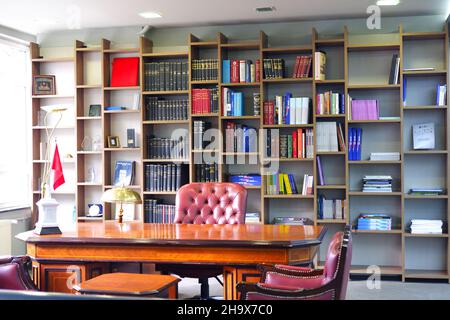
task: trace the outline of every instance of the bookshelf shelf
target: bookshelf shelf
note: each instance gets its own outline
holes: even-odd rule
[[[416,270],[406,269],[404,273],[404,277],[406,278],[417,279],[447,279],[449,275],[447,271],[445,270]]]
[[[104,151],[107,152],[134,152],[139,151],[142,149],[140,148],[128,148],[124,147],[122,148],[104,148]]]
[[[255,116],[245,115],[243,116],[222,116],[221,119],[224,120],[260,120],[260,116]]]
[[[277,47],[263,48],[260,50],[264,53],[304,53],[311,52],[312,50],[312,46],[308,45],[304,45],[306,46],[299,46],[281,47]]]
[[[78,52],[102,52],[102,48],[100,47],[82,47],[74,49]]]
[[[128,187],[126,188],[135,189],[141,189],[141,186],[137,185],[130,185],[125,187]],[[106,189],[110,189],[115,187],[117,186],[111,185],[104,185],[103,188]]]
[[[155,163],[168,162],[172,162],[176,163],[180,162],[184,162],[188,163],[189,161],[189,159],[143,159],[143,162],[146,163]]]
[[[149,191],[144,191],[143,194],[146,195],[176,195],[176,192],[165,192]]]
[[[400,266],[377,266],[379,267],[381,271],[381,275],[401,275],[403,274],[402,267]],[[373,273],[367,271],[369,266],[361,265],[352,265],[350,272],[352,274],[371,274]]]
[[[343,46],[345,43],[345,39],[343,38],[330,38],[328,39],[319,39],[315,40],[315,44],[321,46]]]
[[[446,32],[407,32],[402,34],[403,40],[420,40],[439,39],[445,39],[446,35]]]
[[[97,217],[80,216],[78,218],[79,221],[101,221],[103,220],[103,216]]]
[[[136,113],[140,113],[140,110],[136,110],[128,109],[130,110],[124,109],[126,110],[104,110],[104,113],[107,114],[123,114]]]
[[[406,76],[431,76],[442,75],[446,75],[448,71],[444,70],[427,70],[425,71],[403,71],[403,75]]]
[[[159,53],[157,52],[155,53],[146,53],[142,54],[142,57],[147,58],[186,58],[188,57],[188,53],[186,52],[163,52]]]
[[[77,185],[80,186],[84,186],[99,187],[103,186],[103,184],[99,183],[83,182],[78,182]]]
[[[195,149],[190,151],[193,153],[211,153],[220,152],[220,150],[207,149],[201,150],[197,150]]]
[[[307,195],[293,194],[289,195],[285,194],[275,195],[270,195],[264,194],[264,198],[269,199],[313,199],[315,198],[314,195]]]
[[[448,154],[448,151],[446,150],[412,150],[408,151],[405,151],[404,154],[407,155],[444,155]]]
[[[417,238],[448,238],[448,234],[442,233],[444,234],[413,234],[408,232],[404,232],[404,236],[406,237]]]
[[[311,82],[314,80],[311,78],[283,78],[279,79],[263,79],[262,82],[266,84],[273,83],[281,83],[279,84],[288,83],[294,83]]]
[[[318,119],[325,118],[344,118],[347,116],[344,114],[326,114],[322,115],[316,115],[314,116]]]
[[[347,220],[345,219],[317,219],[317,223],[320,224],[347,224]]]
[[[142,123],[145,125],[158,125],[175,124],[188,124],[191,122],[188,120],[144,120]]]
[[[394,230],[352,230],[353,233],[360,234],[381,234],[379,235],[388,234],[402,234],[402,230],[396,229],[392,229]]]
[[[260,85],[260,83],[258,82],[242,82],[238,83],[221,83],[221,86],[226,87],[259,87]]]
[[[379,165],[388,164],[386,165],[395,164],[402,164],[402,162],[401,160],[383,161],[377,161],[365,160],[361,160],[359,161],[348,161],[349,165]]]
[[[192,42],[191,41],[190,46],[195,47],[214,48],[217,48],[218,44],[218,42],[214,41],[201,41],[197,42]]]
[[[337,155],[345,155],[348,153],[345,151],[319,151],[321,152],[316,152],[316,155],[325,156],[327,156],[332,155],[330,156]]]
[[[330,190],[339,189],[345,189],[347,188],[346,185],[317,185],[317,189],[332,189]]]
[[[46,129],[50,130],[54,129],[52,127],[38,126],[33,126],[32,129],[35,130],[46,130]],[[55,129],[56,130],[72,130],[76,128],[72,126],[60,126]]]
[[[398,84],[351,84],[353,85],[348,85],[348,89],[351,90],[373,90],[392,89],[390,90],[400,89],[400,85]]]
[[[100,120],[103,118],[101,117],[93,117],[87,116],[83,116],[81,117],[77,117],[77,120],[83,121],[96,120]]]
[[[265,124],[264,126],[263,124],[263,128],[312,128],[315,126],[312,124],[279,124],[269,125]]]
[[[79,89],[101,89],[102,87],[102,85],[100,84],[96,85],[77,85],[76,88]]]
[[[140,90],[140,86],[129,86],[125,87],[104,87],[103,89],[106,91],[115,91],[132,90]]]
[[[223,152],[222,155],[225,156],[257,156],[260,154],[257,152]]]
[[[171,91],[145,91],[141,94],[146,95],[184,95],[189,94],[189,91],[187,90],[175,90]]]
[[[261,161],[266,162],[311,162],[315,160],[312,158],[266,158]]]
[[[217,80],[202,80],[200,81],[191,81],[190,83],[193,85],[203,85],[214,84],[216,85],[220,82]]]
[[[260,48],[260,42],[258,41],[240,41],[242,42],[230,43],[224,43],[220,44],[220,47],[223,49],[242,50],[259,50]]]
[[[99,155],[103,153],[102,151],[77,151],[77,154],[82,155]]]
[[[35,99],[72,99],[76,96],[72,95],[33,95],[32,98]]]
[[[406,199],[448,199],[448,195],[417,195],[405,194],[404,197]]]
[[[219,117],[219,114],[217,113],[206,113],[202,114],[191,114],[191,117],[194,118],[211,117]]]
[[[321,85],[321,84],[325,85],[336,84],[345,84],[345,79],[329,79],[325,80],[315,80],[315,84],[317,85]]]
[[[102,51],[105,53],[117,54],[128,53],[139,53],[140,48],[119,48],[115,49],[106,49]]]
[[[379,44],[351,44],[347,46],[349,52],[356,51],[376,51],[399,50],[400,48],[400,43],[381,43]]]
[[[58,57],[56,58],[38,58],[32,59],[30,60],[34,63],[57,63],[68,62],[72,63],[74,62],[74,58],[72,57]]]
[[[351,124],[376,124],[393,123],[401,123],[401,121],[399,118],[398,120],[394,119],[385,120],[381,119],[382,120],[349,120],[348,123]]]
[[[447,109],[447,106],[438,106],[432,105],[434,106],[403,106],[403,110],[440,110]]]
[[[368,192],[356,191],[352,191],[348,193],[351,196],[402,196],[402,193],[400,192]]]

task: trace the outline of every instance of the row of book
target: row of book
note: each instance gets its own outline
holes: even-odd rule
[[[222,95],[223,106],[224,116],[243,116],[244,114],[244,93],[242,92],[236,92],[228,88],[223,88]]]
[[[362,192],[392,192],[392,176],[388,175],[367,175],[363,177],[363,188]]]
[[[358,161],[363,159],[361,159],[362,141],[362,128],[349,128],[349,132],[348,151],[348,155],[349,161]]]
[[[188,138],[181,136],[177,139],[163,138],[159,138],[152,136],[147,136],[147,159],[188,159]]]
[[[332,92],[333,91],[327,91],[316,95],[316,115],[330,115],[345,114],[345,98],[344,94]]]
[[[194,121],[193,126],[193,140],[194,138],[193,149],[196,150],[202,150],[207,146],[209,142],[204,140],[204,135],[207,130],[212,126],[209,122],[203,121],[197,120],[199,121]]]
[[[295,62],[293,71],[292,76],[292,78],[308,78],[310,75],[311,66],[312,60],[312,56],[304,55],[300,56],[297,56]]]
[[[314,142],[313,129],[307,128],[299,128],[288,135],[279,135],[277,130],[270,129],[266,131],[266,139],[265,150],[267,158],[297,158],[304,159],[313,157],[314,149]]]
[[[195,177],[197,182],[219,182],[219,172],[218,165],[219,164],[216,163],[212,164],[195,164]]]
[[[301,190],[298,189],[295,183],[294,174],[278,173],[274,174],[269,174],[264,177],[266,181],[265,188],[265,193],[268,195],[290,195],[294,194],[309,195],[313,195],[313,182],[314,177],[311,175],[305,174],[303,178],[303,185]]]
[[[356,228],[358,230],[364,230],[375,231],[373,230],[382,231],[387,231],[392,229],[392,219],[389,215],[383,214],[360,214],[357,219]]]
[[[222,83],[254,83],[260,81],[260,60],[258,60],[254,63],[250,60],[222,60]]]
[[[283,96],[277,95],[273,101],[268,101],[264,102],[263,109],[264,114],[263,119],[264,124],[268,125],[297,124],[308,124],[310,120],[310,98],[306,97],[292,97],[292,94],[288,92]]]
[[[345,141],[342,127],[341,123],[333,122],[317,122],[316,125],[317,136],[316,140],[317,152],[332,152],[345,151]]]
[[[257,152],[257,132],[255,128],[252,128],[242,124],[238,124],[233,122],[226,122],[224,125],[226,129],[225,134],[225,148],[226,152]]]
[[[246,212],[245,219],[245,224],[258,223],[262,222],[261,221],[260,213],[258,212]]]
[[[144,85],[145,91],[175,91],[188,90],[189,88],[188,83],[189,73],[187,61],[167,61],[165,62],[154,62],[144,63]]]
[[[263,63],[264,79],[281,79],[285,77],[285,63],[284,59],[276,58],[272,59],[263,59]]]
[[[212,88],[192,89],[192,114],[200,114],[213,113],[217,113],[219,109],[218,87]]]
[[[379,106],[377,100],[364,100],[362,99],[354,100],[350,97],[351,104],[351,108],[349,116],[349,120],[380,120]]]
[[[317,201],[318,219],[345,219],[345,214],[346,200],[342,199],[326,199],[324,195],[319,195]]]
[[[171,204],[164,204],[158,203],[158,200],[154,199],[144,199],[144,223],[166,223],[170,224],[174,222],[176,210],[176,206]]]
[[[217,59],[195,59],[191,61],[192,67],[192,81],[201,81],[218,80],[218,68],[219,64]]]
[[[186,166],[181,164],[145,164],[144,167],[145,186],[145,191],[152,192],[174,192],[178,190],[184,184],[188,183],[189,179],[188,171]]]
[[[246,174],[244,175],[231,175],[228,177],[228,181],[231,182],[239,184],[243,186],[253,186],[257,187],[261,186],[262,180],[261,175],[257,174]]]
[[[145,120],[155,121],[172,120],[188,120],[188,107],[189,103],[187,99],[175,100],[164,100],[157,97],[148,97],[145,104]]]

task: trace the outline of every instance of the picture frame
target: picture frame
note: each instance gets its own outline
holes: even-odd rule
[[[38,95],[56,95],[56,87],[55,76],[53,75],[37,75],[33,76],[33,85],[32,94],[37,96]]]
[[[100,117],[101,115],[101,105],[99,104],[93,104],[89,106],[89,111],[88,116],[91,117]]]
[[[118,136],[108,136],[107,138],[107,142],[108,148],[120,148],[120,141]]]

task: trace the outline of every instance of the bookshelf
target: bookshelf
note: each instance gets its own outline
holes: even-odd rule
[[[60,91],[54,96],[33,96],[33,203],[39,199],[38,179],[43,162],[39,156],[39,143],[43,132],[37,112],[41,105],[74,100],[74,123],[60,127],[61,135],[68,136],[74,159],[63,159],[65,173],[75,167],[74,189],[55,193],[66,201],[75,203],[80,221],[93,221],[85,216],[88,203],[96,203],[104,190],[111,188],[114,163],[117,159],[137,161],[136,179],[131,187],[141,193],[143,200],[156,199],[165,204],[175,204],[176,191],[148,191],[145,185],[145,165],[183,164],[187,174],[187,181],[198,182],[195,164],[198,160],[218,162],[218,181],[228,181],[229,174],[248,173],[264,174],[276,162],[278,172],[293,173],[296,184],[301,187],[304,174],[314,175],[314,195],[270,195],[265,193],[266,181],[259,187],[249,187],[248,210],[261,212],[261,223],[272,223],[273,218],[293,215],[310,218],[316,224],[324,225],[329,229],[316,259],[319,266],[324,259],[331,236],[348,224],[353,224],[360,213],[370,212],[389,213],[393,218],[393,230],[386,232],[354,231],[354,258],[351,273],[365,275],[367,266],[378,265],[383,275],[399,276],[403,279],[449,279],[448,269],[450,256],[448,235],[412,235],[407,229],[412,218],[449,219],[449,194],[437,196],[413,196],[408,194],[409,189],[422,183],[430,187],[442,187],[448,190],[448,103],[437,107],[434,95],[436,83],[448,84],[448,30],[428,32],[405,32],[401,26],[390,33],[364,35],[354,34],[345,27],[334,35],[323,34],[312,28],[308,37],[289,41],[285,45],[261,31],[258,38],[237,41],[221,33],[212,38],[202,39],[192,34],[188,35],[185,51],[155,52],[151,39],[140,38],[136,47],[112,48],[110,41],[103,39],[97,46],[89,46],[79,41],[75,42],[74,57],[49,58],[40,56],[38,44],[31,46],[33,74],[39,74],[40,67],[70,70],[75,73],[75,82],[70,90]],[[246,153],[226,150],[224,137],[227,123],[243,124],[257,129],[277,129],[284,135],[298,129],[313,129],[315,140],[317,125],[326,122],[335,122],[342,125],[346,147],[349,141],[349,128],[363,128],[362,160],[350,160],[347,150],[314,152],[312,158],[271,158],[264,155],[263,139],[259,136],[257,152]],[[286,64],[286,78],[268,79],[246,83],[223,83],[222,61],[228,59],[249,59],[254,61],[269,58],[283,58]],[[263,102],[285,93],[311,98],[311,118],[307,124],[264,124]],[[188,64],[189,76],[187,88],[180,90],[156,90],[147,86],[145,65],[149,63],[182,61]],[[117,56],[138,56],[140,60],[140,86],[114,89],[109,85],[111,59]],[[149,152],[146,137],[170,138],[173,130],[179,130],[187,137],[188,149],[185,157],[152,158]],[[327,53],[326,80],[315,80],[314,73],[304,78],[291,78],[297,55],[313,55],[319,51]],[[188,100],[187,119],[150,119],[148,103],[153,99],[167,101]],[[390,118],[378,120],[349,120],[348,95],[355,99],[378,99],[381,115]],[[412,150],[411,125],[422,122],[436,122],[436,150]],[[317,95],[328,91],[343,94],[345,98],[345,114],[317,114]],[[218,89],[218,111],[193,113],[193,94],[195,89]],[[361,191],[361,178],[371,174],[388,174],[393,176],[393,192],[369,193]],[[344,219],[318,219],[319,195],[346,201]],[[222,135],[207,149],[194,149],[195,121],[207,122]],[[243,116],[224,116],[222,93],[225,88],[245,94]],[[201,59],[213,59],[218,61],[217,78],[200,80],[192,78],[195,62]],[[103,107],[114,103],[126,104],[137,92],[141,98],[139,110],[104,111]],[[389,67],[394,52],[400,57],[399,84],[388,84]],[[100,150],[81,150],[84,136],[98,133],[102,144]],[[138,147],[130,149],[125,148],[126,137],[122,135],[127,127],[134,127],[138,133]],[[400,152],[400,160],[368,161],[371,152]],[[111,135],[121,136],[122,149],[107,149],[106,138]],[[261,99],[260,115],[253,115],[251,95],[259,92]],[[326,183],[319,185],[316,156],[320,156]],[[101,116],[88,116],[89,104],[102,104]],[[98,165],[98,181],[87,181],[88,168]],[[114,207],[107,205],[102,219],[114,219]],[[136,219],[145,221],[144,206],[137,208]],[[434,67],[426,71],[402,71],[422,67]],[[425,162],[428,170],[422,170]]]

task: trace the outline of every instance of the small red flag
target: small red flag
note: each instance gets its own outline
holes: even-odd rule
[[[54,178],[53,189],[55,190],[60,186],[65,183],[65,181],[62,166],[60,159],[59,152],[57,144],[56,143],[55,151],[52,164],[52,170],[55,170],[54,174]]]

